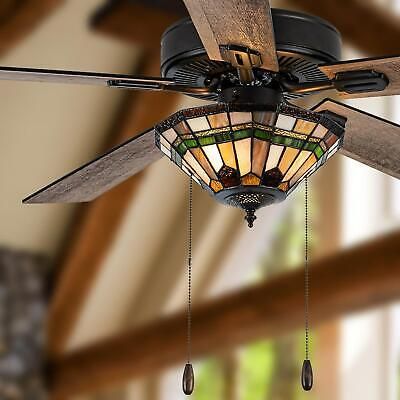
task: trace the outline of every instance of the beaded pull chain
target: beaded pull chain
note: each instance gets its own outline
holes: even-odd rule
[[[308,221],[309,217],[308,212],[308,179],[306,176],[305,181],[305,277],[304,275],[305,281],[305,325],[305,359],[303,363],[302,369],[301,380],[302,386],[305,391],[310,391],[313,386],[313,372],[311,363],[309,359],[309,291],[309,239],[308,235],[309,225]]]
[[[193,180],[190,176],[189,191],[189,205],[188,228],[188,282],[187,325],[187,362],[184,369],[182,384],[184,395],[191,395],[193,391],[194,387],[194,374],[193,367],[191,363],[191,339],[192,317],[192,256],[192,228],[193,194]]]

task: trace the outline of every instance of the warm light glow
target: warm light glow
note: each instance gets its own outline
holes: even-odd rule
[[[344,127],[330,115],[322,113],[316,113],[287,105],[281,105],[277,111],[260,106],[226,105],[219,104],[180,111],[156,127],[156,142],[161,151],[205,189],[214,194],[233,188],[270,188],[283,193],[285,198],[307,176],[311,175],[337,151],[342,142]]]

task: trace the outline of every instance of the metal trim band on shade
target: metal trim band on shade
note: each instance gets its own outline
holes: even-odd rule
[[[216,195],[217,200],[244,208],[232,194],[248,193],[261,200],[259,207],[285,199],[305,177],[310,175],[326,162],[342,145],[345,120],[340,117],[306,110],[287,104],[281,104],[277,106],[242,104],[215,104],[183,110],[174,114],[155,128],[157,145],[163,153],[212,195]]]

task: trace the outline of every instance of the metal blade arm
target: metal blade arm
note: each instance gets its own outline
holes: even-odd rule
[[[13,67],[0,67],[0,80],[24,81],[57,83],[80,84],[97,85],[110,87],[149,90],[161,90],[188,93],[210,93],[212,89],[204,87],[191,87],[183,85],[179,85],[173,80],[160,77],[149,77],[91,72],[42,69]]]

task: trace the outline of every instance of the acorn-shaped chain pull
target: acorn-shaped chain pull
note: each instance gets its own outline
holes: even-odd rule
[[[302,386],[305,391],[309,391],[312,389],[313,383],[313,373],[312,366],[310,360],[304,360],[302,368],[301,379]]]
[[[192,365],[193,364],[187,363],[184,369],[182,385],[184,394],[187,395],[191,395],[193,391],[194,387],[194,373]]]
[[[188,229],[188,271],[187,269],[188,277],[188,287],[187,310],[187,362],[185,366],[183,374],[182,385],[183,391],[185,395],[191,395],[194,389],[194,372],[193,367],[190,361],[191,359],[191,329],[192,325],[191,312],[192,295],[191,291],[192,287],[192,224],[193,192],[193,182],[192,177],[190,177],[189,190],[189,206]]]

